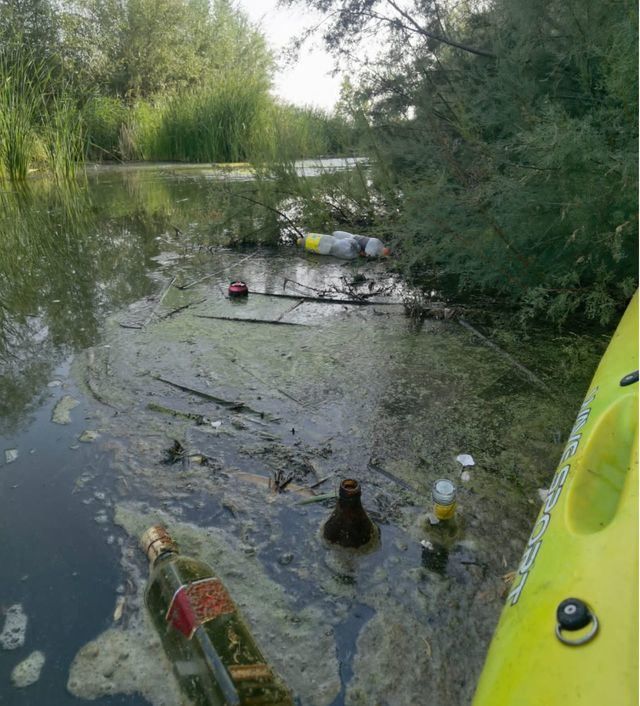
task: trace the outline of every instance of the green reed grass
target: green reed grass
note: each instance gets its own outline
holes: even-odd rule
[[[37,144],[35,125],[42,108],[42,94],[39,89],[47,81],[47,74],[43,63],[13,52],[2,52],[0,56],[0,167],[5,175],[14,180],[24,180],[36,154]]]
[[[84,160],[84,135],[80,116],[67,86],[54,77],[53,73],[43,61],[36,60],[24,51],[0,51],[0,170],[4,176],[15,182],[24,181],[32,167],[41,165],[50,170],[57,179],[67,179],[75,176],[77,165]]]
[[[92,153],[127,160],[166,160],[188,162],[235,162],[242,161],[267,162],[343,153],[342,137],[334,125],[335,120],[320,111],[277,104],[264,85],[241,76],[228,75],[222,79],[200,88],[137,103],[127,108],[115,105],[113,99],[96,99],[88,104],[85,113]]]

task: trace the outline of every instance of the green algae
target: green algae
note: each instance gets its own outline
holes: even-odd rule
[[[165,512],[155,511],[134,503],[122,503],[116,507],[115,523],[123,527],[131,538],[123,559],[128,571],[137,578],[136,607],[134,618],[126,628],[111,628],[80,650],[71,668],[68,687],[74,695],[84,698],[96,698],[107,694],[140,692],[155,706],[177,704],[181,701],[154,629],[143,607],[142,590],[144,579],[137,571],[137,562],[133,551],[142,533],[152,524],[165,523],[185,554],[197,556],[210,564],[223,580],[251,628],[266,657],[297,693],[304,694],[304,702],[314,706],[325,706],[332,703],[340,688],[339,671],[332,637],[322,611],[313,605],[294,611],[291,602],[281,587],[267,577],[254,556],[246,553],[237,538],[221,529],[194,526],[177,520]],[[291,651],[295,645],[305,648]]]
[[[243,304],[225,298],[226,280],[218,276],[186,290],[170,289],[141,328],[125,328],[132,310],[115,315],[105,326],[104,345],[76,358],[73,372],[100,411],[98,444],[112,453],[118,503],[115,520],[128,533],[130,553],[140,532],[159,518],[168,524],[185,550],[214,565],[240,604],[269,660],[304,704],[417,704],[446,706],[469,701],[501,606],[502,576],[517,563],[539,504],[539,489],[548,483],[560,455],[562,434],[569,429],[582,391],[577,383],[552,396],[545,393],[452,320],[410,324],[398,308],[290,302],[252,294]],[[356,477],[363,485],[365,506],[381,528],[381,548],[368,555],[325,547],[318,531],[329,510],[321,505],[298,506],[295,493],[277,494],[250,479],[275,477],[280,472],[305,486],[329,476],[332,487],[339,478]],[[106,668],[99,657],[105,643],[144,645],[150,638],[140,597],[144,574],[131,556],[122,565],[137,591],[127,626],[117,626],[100,637],[93,668],[81,649],[72,671],[73,692],[79,695],[138,691],[156,706],[165,698],[150,667],[134,678],[135,670]],[[342,282],[346,267],[308,259],[247,261],[242,277],[261,291],[280,291],[286,277],[315,285]],[[431,484],[442,476],[458,483],[460,534],[447,544],[442,573],[434,572],[423,558],[421,541],[437,541],[439,529],[428,526]],[[203,314],[303,322],[307,327],[274,327],[200,318]],[[205,456],[209,463],[165,464],[165,452],[178,439],[190,457]],[[463,484],[457,455],[470,452],[477,463]],[[244,405],[254,412],[240,412],[214,398]]]

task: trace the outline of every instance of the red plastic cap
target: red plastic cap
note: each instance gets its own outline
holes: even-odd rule
[[[245,282],[241,281],[235,281],[230,284],[228,290],[229,296],[246,296],[248,293],[248,288]]]
[[[382,251],[382,255],[386,257],[390,256],[391,254],[391,249],[387,247],[384,247]]]

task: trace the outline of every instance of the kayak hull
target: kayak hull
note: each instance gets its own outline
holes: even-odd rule
[[[638,369],[638,296],[636,292],[603,357],[573,427],[544,504],[535,523],[498,624],[474,698],[473,706],[570,706],[574,704],[630,706],[638,705],[638,378],[628,375]],[[588,608],[588,624],[572,631],[558,624],[557,607],[570,597]]]

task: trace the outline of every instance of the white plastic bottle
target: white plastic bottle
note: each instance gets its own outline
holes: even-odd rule
[[[358,242],[361,252],[367,257],[379,257],[388,255],[389,251],[379,239],[374,237],[370,237],[358,234],[352,234],[346,231],[335,231],[331,234],[336,238],[345,239],[351,238]]]
[[[298,240],[298,244],[304,247],[306,251],[324,255],[331,255],[343,259],[354,259],[358,257],[360,253],[360,249],[355,239],[351,238],[339,239],[327,234],[320,234],[310,233]]]
[[[297,241],[299,245],[303,246],[306,251],[326,255],[330,254],[334,240],[331,235],[325,234],[309,233]]]
[[[346,231],[337,230],[332,232],[332,236],[335,238],[340,239],[354,239],[354,235],[353,234]]]
[[[373,258],[389,255],[389,249],[385,247],[383,243],[378,238],[356,235],[355,238],[358,242],[362,251],[364,252],[365,256]]]
[[[335,257],[349,260],[358,258],[360,254],[360,248],[357,242],[352,238],[335,238],[332,247],[330,254]]]

